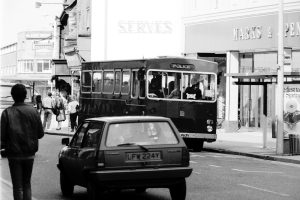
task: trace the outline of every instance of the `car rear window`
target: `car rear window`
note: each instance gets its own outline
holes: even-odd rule
[[[108,130],[106,142],[106,146],[117,146],[121,144],[131,143],[143,145],[148,145],[171,144],[176,144],[179,142],[174,131],[168,122],[138,122],[132,123],[120,123],[110,124]]]

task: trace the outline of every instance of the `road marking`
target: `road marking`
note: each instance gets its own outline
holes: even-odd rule
[[[12,186],[11,182],[8,181],[0,177],[1,182],[2,182],[7,185],[11,187],[12,187]]]
[[[263,171],[253,171],[243,170],[237,169],[233,169],[231,170],[240,172],[251,173],[264,173],[277,174],[281,174],[284,172],[277,172]]]
[[[274,194],[286,197],[287,197],[291,196],[288,194],[275,192],[273,191],[261,188],[259,188],[252,186],[244,184],[240,184],[238,185],[242,186],[258,190]]]
[[[192,172],[199,175],[202,173],[194,171]]]
[[[300,165],[299,164],[289,163],[282,162],[278,161],[271,161],[272,164],[286,165],[287,166],[300,168]]]
[[[206,156],[198,155],[192,154],[194,155],[189,156],[192,157],[203,157],[204,158]]]
[[[190,163],[193,163],[194,164],[198,162],[194,161],[190,161]]]
[[[218,168],[222,166],[213,165],[209,165],[209,166]]]
[[[0,181],[9,186],[11,189],[12,191],[12,187],[13,187],[11,182],[8,181],[0,177]],[[32,200],[38,200],[36,198],[32,197]],[[3,190],[2,192],[4,192]],[[7,192],[6,190],[5,192]],[[2,188],[1,187],[1,189],[2,189]]]

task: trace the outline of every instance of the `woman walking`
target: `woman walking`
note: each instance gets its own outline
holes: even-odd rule
[[[74,97],[73,95],[71,98],[70,96],[70,101],[68,105],[68,110],[70,115],[71,127],[71,132],[73,132],[77,127],[77,119],[79,107],[79,103],[78,102]]]

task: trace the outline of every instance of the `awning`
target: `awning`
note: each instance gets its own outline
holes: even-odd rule
[[[52,75],[70,75],[70,70],[68,69],[67,62],[65,59],[53,59],[52,61],[51,59],[52,69]]]
[[[251,73],[226,73],[225,76],[235,78],[238,80],[235,83],[235,84],[240,85],[262,85],[274,83],[277,83],[277,76],[278,76],[276,72],[262,72],[264,73],[258,72],[255,72]],[[284,75],[284,83],[299,83],[300,81],[300,72],[285,72]]]
[[[68,68],[69,68],[73,70],[79,70],[81,67],[81,61],[82,63],[81,57],[77,54],[79,53],[67,53],[69,54],[65,54],[65,58],[67,62],[68,66]]]

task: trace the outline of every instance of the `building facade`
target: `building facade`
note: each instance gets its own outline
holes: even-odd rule
[[[53,39],[52,41],[53,33],[50,31],[27,31],[18,33],[17,39],[17,43],[12,44],[1,48],[1,77],[2,81],[13,82],[17,82],[32,85],[35,91],[35,94],[46,95],[47,90],[51,90],[51,77],[52,75],[51,62],[53,51]]]
[[[219,72],[221,83],[219,86],[219,91],[218,118],[225,120],[223,125],[228,131],[236,130],[238,125],[246,127],[254,127],[259,128],[263,126],[264,111],[269,121],[269,127],[276,116],[275,110],[276,84],[277,61],[278,34],[278,11],[279,7],[277,1],[267,0],[262,1],[254,0],[227,0],[223,1],[213,0],[189,0],[185,1],[184,14],[183,18],[185,27],[185,54],[188,56],[213,60],[219,62]],[[284,36],[285,58],[287,58],[285,69],[285,73],[289,74],[289,78],[285,77],[285,81],[290,84],[297,83],[299,78],[300,66],[300,0],[284,0]],[[234,73],[237,76],[229,76]]]
[[[91,4],[90,0],[65,0],[64,3],[65,7],[60,16],[56,18],[56,24],[54,32],[55,34],[56,46],[52,62],[53,68],[53,73],[56,84],[56,88],[60,90],[66,90],[67,94],[70,94],[78,97],[79,93],[79,79],[81,67],[82,62],[91,60],[91,8]]]

